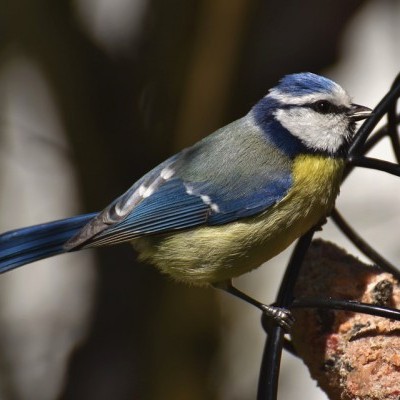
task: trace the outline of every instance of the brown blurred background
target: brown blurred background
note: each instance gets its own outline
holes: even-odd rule
[[[0,4],[0,134],[1,231],[74,214],[100,210],[149,169],[174,152],[196,141],[226,123],[240,117],[286,73],[305,71],[319,72],[341,61],[344,33],[350,23],[369,2],[360,0],[339,1],[189,0],[6,0]],[[229,392],[228,362],[222,351],[232,317],[226,309],[231,303],[227,301],[221,306],[214,290],[191,288],[172,282],[151,268],[137,263],[132,248],[124,245],[70,258],[55,258],[48,266],[34,265],[1,277],[0,290],[0,363],[0,399],[121,400],[129,399],[160,400],[233,399]],[[239,400],[254,399],[257,378],[254,374]],[[240,354],[229,359],[241,367]],[[261,330],[257,316],[251,330]],[[383,1],[389,7],[397,7],[398,1]],[[251,345],[243,335],[243,348]],[[42,302],[35,302],[46,292]]]

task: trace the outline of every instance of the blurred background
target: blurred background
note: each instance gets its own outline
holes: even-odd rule
[[[0,11],[0,231],[102,209],[144,173],[170,155],[242,115],[286,73],[309,71],[324,74],[342,84],[358,103],[374,107],[400,70],[400,0],[301,1],[221,0],[3,0]],[[0,400],[110,400],[140,399],[149,400],[250,400],[255,399],[264,338],[258,310],[213,289],[197,289],[174,283],[150,267],[138,264],[133,250],[126,244],[116,247],[62,256],[28,266],[0,277]],[[364,237],[395,263],[400,259],[398,240],[400,184],[379,172],[358,171],[345,184],[337,204]],[[282,365],[279,399],[325,399],[301,361],[285,355]],[[286,251],[262,268],[237,280],[236,285],[260,300],[272,303],[290,251]],[[320,235],[357,253],[330,224]],[[384,143],[373,154],[391,160],[389,146]]]

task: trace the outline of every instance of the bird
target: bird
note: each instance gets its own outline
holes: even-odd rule
[[[343,87],[328,78],[309,72],[286,75],[257,102],[245,116],[225,126],[191,146],[180,151],[147,173],[101,212],[87,214],[6,232],[0,235],[0,273],[52,256],[64,253],[125,242],[130,242],[137,251],[139,259],[153,265],[176,280],[195,285],[211,285],[221,288],[258,306],[270,317],[286,328],[292,323],[290,313],[277,307],[265,305],[253,300],[233,286],[232,279],[256,268],[281,252],[303,234],[320,223],[331,212],[338,194],[349,148],[355,136],[357,122],[371,115],[372,109],[354,103]]]

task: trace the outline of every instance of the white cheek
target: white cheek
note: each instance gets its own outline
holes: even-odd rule
[[[320,114],[310,109],[298,107],[287,110],[281,109],[276,111],[275,116],[280,123],[293,135],[299,138],[303,144],[312,149],[326,151],[335,153],[340,147],[349,133],[346,119],[342,116],[331,114]]]

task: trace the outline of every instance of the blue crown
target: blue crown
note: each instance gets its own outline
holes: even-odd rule
[[[299,96],[316,93],[331,93],[334,88],[338,86],[336,83],[331,80],[326,78],[309,72],[299,73],[287,75],[281,79],[279,83],[276,87],[276,89],[285,94],[289,94]]]

